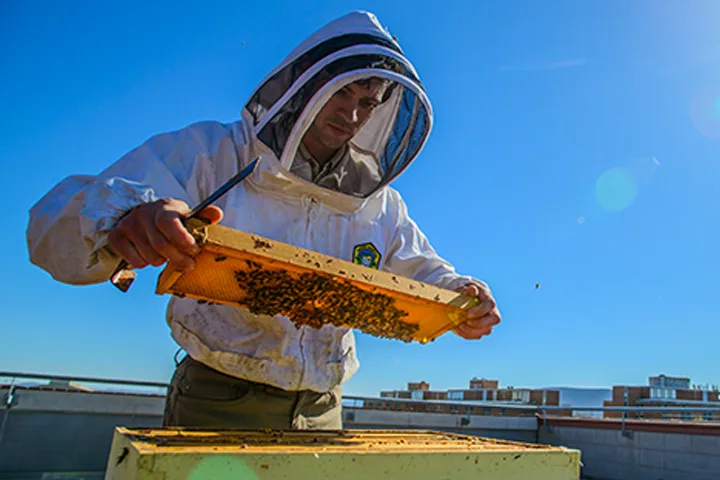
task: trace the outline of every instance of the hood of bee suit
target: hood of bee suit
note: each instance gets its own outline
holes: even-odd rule
[[[361,205],[400,175],[418,155],[427,140],[432,124],[432,109],[416,71],[396,41],[372,13],[353,12],[329,23],[311,35],[267,75],[252,94],[243,111],[246,128],[257,153],[263,155],[259,176],[271,176],[288,192],[301,191],[315,195],[328,204]],[[354,163],[361,164],[363,171],[373,171],[372,182],[364,182],[361,191],[342,192],[314,184],[290,173],[303,137],[320,110],[336,92],[351,83],[368,78],[383,78],[395,83],[391,95],[374,110],[370,118],[347,145]]]

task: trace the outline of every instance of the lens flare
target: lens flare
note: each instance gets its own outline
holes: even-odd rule
[[[636,177],[629,169],[621,167],[614,167],[604,172],[599,178],[596,183],[595,192],[596,201],[606,210],[615,212],[624,210],[630,206],[635,200],[638,194],[638,187]]]
[[[704,135],[712,138],[716,138],[720,139],[720,85],[715,85],[706,88],[699,92],[692,100],[690,112],[692,122],[697,130]]]
[[[229,456],[219,455],[218,456],[204,457],[200,462],[192,471],[187,478],[190,480],[204,480],[208,479],[219,480],[243,479],[244,480],[256,480],[260,477],[245,462],[235,457]]]
[[[711,109],[710,116],[714,119],[720,119],[720,95],[718,95]]]

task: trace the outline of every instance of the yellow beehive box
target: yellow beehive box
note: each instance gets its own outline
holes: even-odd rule
[[[475,299],[444,289],[307,250],[217,225],[211,225],[194,231],[201,252],[196,258],[196,268],[186,274],[167,268],[161,273],[156,290],[158,294],[171,294],[191,297],[199,300],[247,307],[255,313],[287,316],[297,323],[319,327],[326,323],[354,328],[375,336],[426,343],[449,331],[465,318],[465,310],[475,303]]]
[[[426,431],[346,431],[320,432],[306,431],[278,432],[238,431],[206,431],[175,429],[135,430],[116,428],[105,480],[193,480],[349,479],[396,480],[402,479],[423,480],[451,479],[516,480],[578,480],[580,472],[580,451],[561,448]]]

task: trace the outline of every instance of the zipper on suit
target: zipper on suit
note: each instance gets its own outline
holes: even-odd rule
[[[310,245],[312,230],[311,232],[312,216],[313,212],[318,202],[313,196],[307,195],[303,195],[302,200],[303,206],[305,210],[306,218],[305,241],[305,247],[309,249]]]
[[[306,218],[306,225],[305,232],[304,247],[307,248],[310,246],[311,236],[312,213],[317,201],[315,198],[309,195],[304,195],[302,198],[302,205],[305,210]],[[301,388],[302,382],[303,382],[306,368],[306,361],[303,343],[305,331],[305,327],[300,328],[299,345],[299,350],[301,362],[301,367],[300,378],[298,388]]]

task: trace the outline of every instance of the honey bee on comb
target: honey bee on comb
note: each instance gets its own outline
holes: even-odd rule
[[[255,262],[247,261],[248,269],[235,271],[235,279],[246,295],[237,302],[247,307],[252,313],[271,316],[280,315],[286,316],[298,327],[305,325],[318,329],[327,324],[343,327],[354,328],[377,337],[395,339],[405,342],[411,342],[414,334],[419,329],[419,325],[406,323],[401,320],[409,314],[393,306],[396,301],[387,295],[366,291],[347,282],[317,273],[305,273],[298,275],[291,275],[286,270],[268,269]]]

